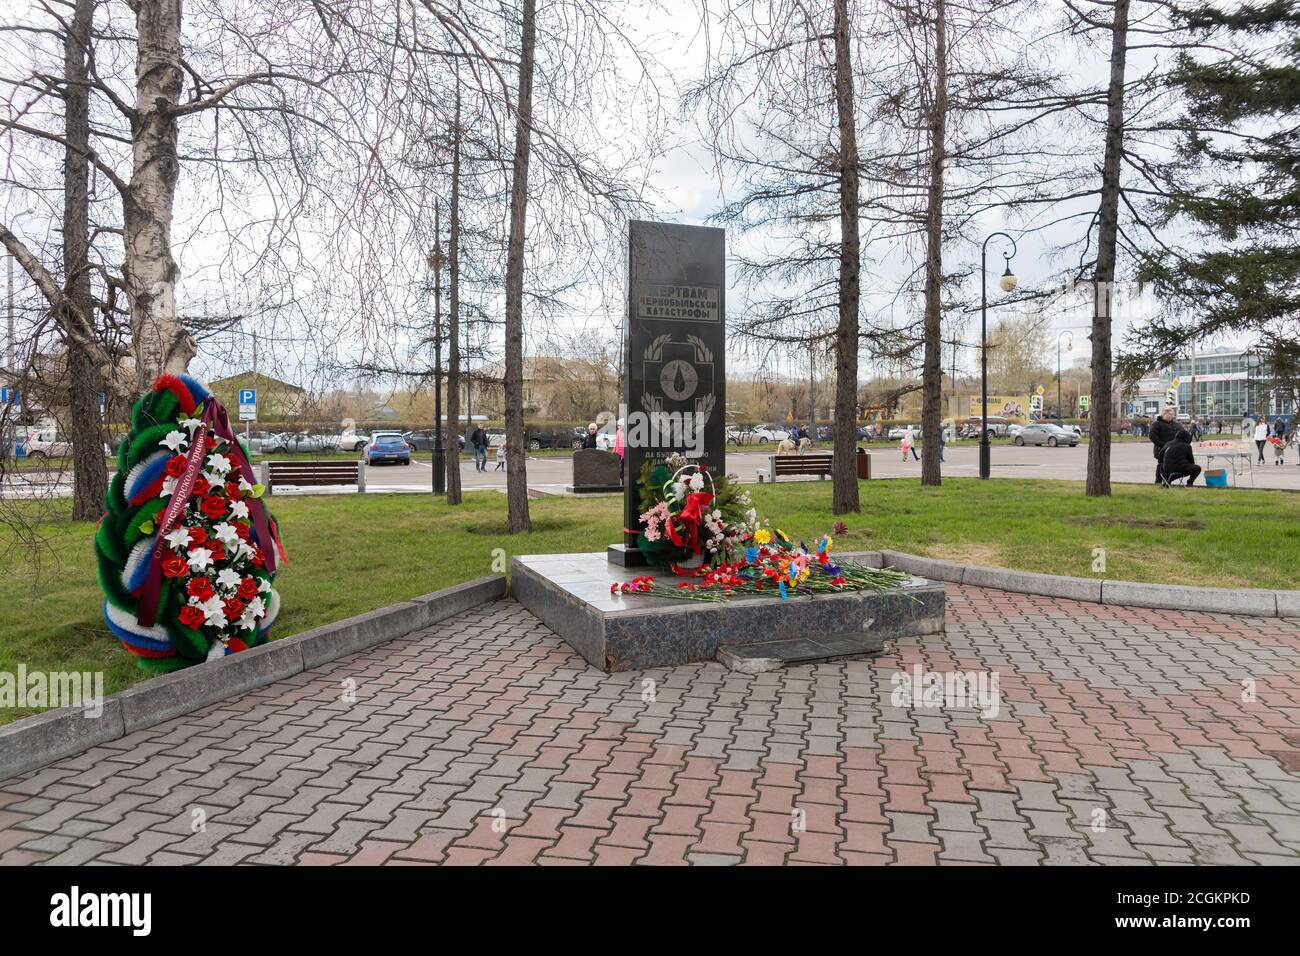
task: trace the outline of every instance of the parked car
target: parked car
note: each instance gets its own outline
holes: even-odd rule
[[[406,432],[403,436],[412,449],[418,451],[432,451],[435,444],[435,428],[426,428]],[[466,445],[466,436],[461,432],[455,436],[459,449],[463,451]],[[448,449],[453,436],[444,429],[443,436],[443,449]]]
[[[888,440],[900,440],[906,435],[906,426],[892,426],[887,433]],[[914,436],[919,433],[919,428],[913,427]]]
[[[577,429],[535,429],[525,427],[528,450],[533,450],[561,448],[573,448]]]
[[[1017,446],[1032,445],[1047,445],[1052,448],[1061,445],[1076,446],[1079,442],[1079,436],[1072,431],[1052,424],[1039,423],[1024,426],[1019,433],[1013,440]]]
[[[16,443],[18,456],[33,459],[60,458],[71,456],[72,446],[70,442],[58,438],[57,433],[52,427],[38,430],[30,430],[18,436]]]
[[[398,462],[404,465],[411,465],[411,446],[400,432],[378,432],[373,435],[363,450],[363,457],[368,465],[374,465],[386,461]]]
[[[729,425],[725,427],[725,443],[739,445],[752,443],[756,440],[754,437],[754,429],[748,426],[738,425]]]
[[[302,432],[285,432],[273,436],[263,444],[263,453],[273,454],[296,453],[330,453],[339,451],[339,446],[327,436]]]
[[[789,428],[769,424],[759,426],[752,431],[750,440],[760,444],[777,443],[788,438],[790,430]]]
[[[344,451],[354,451],[358,452],[365,448],[370,441],[370,436],[357,434],[353,432],[346,432],[337,435],[325,436],[325,441]]]

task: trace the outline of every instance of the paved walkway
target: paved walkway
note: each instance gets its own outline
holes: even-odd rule
[[[948,633],[900,641],[875,660],[799,667],[753,677],[730,674],[716,663],[608,676],[591,669],[518,604],[505,602],[0,784],[0,863],[809,864],[1297,863],[1300,852],[1300,622],[1133,610],[950,586]],[[891,702],[898,673],[996,671],[1001,696],[996,715]]]

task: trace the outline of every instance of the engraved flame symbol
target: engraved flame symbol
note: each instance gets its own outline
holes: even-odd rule
[[[674,378],[673,387],[674,392],[678,394],[684,392],[686,388],[686,384],[682,369],[679,364]]]

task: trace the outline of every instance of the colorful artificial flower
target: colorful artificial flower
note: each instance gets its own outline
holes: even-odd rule
[[[163,559],[161,566],[162,573],[167,577],[175,578],[184,576],[188,574],[189,568],[188,562],[183,558],[175,555],[171,555]]]

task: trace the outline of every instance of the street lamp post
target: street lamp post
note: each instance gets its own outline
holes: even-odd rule
[[[1063,426],[1062,405],[1062,373],[1061,350],[1061,340],[1063,336],[1069,336],[1070,342],[1067,346],[1067,350],[1072,350],[1072,332],[1065,330],[1058,334],[1057,348],[1058,354],[1057,385],[1058,383],[1058,403],[1057,407],[1058,415],[1058,426]]]
[[[979,478],[989,480],[991,472],[990,449],[987,420],[987,294],[986,263],[987,245],[990,240],[999,236],[1006,238],[1011,244],[1011,253],[1003,253],[1005,268],[1000,281],[1000,288],[1005,292],[1011,292],[1016,287],[1017,281],[1016,276],[1011,272],[1009,263],[1016,253],[1016,244],[1013,238],[1004,232],[994,232],[983,241],[981,252],[981,427],[979,455]]]
[[[435,209],[435,244],[426,257],[427,264],[433,273],[435,304],[435,321],[434,336],[435,358],[434,372],[435,386],[435,418],[434,445],[432,455],[432,492],[436,495],[446,495],[446,462],[443,441],[443,429],[441,396],[442,376],[441,353],[442,330],[441,315],[441,275],[445,262],[440,240],[440,222]]]

